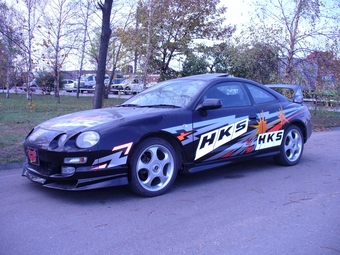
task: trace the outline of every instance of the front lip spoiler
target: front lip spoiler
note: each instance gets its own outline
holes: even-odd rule
[[[122,173],[104,176],[88,178],[77,179],[73,180],[69,179],[53,179],[45,178],[25,167],[21,175],[26,177],[33,182],[38,183],[45,187],[54,189],[75,191],[95,189],[110,187],[128,185],[128,177],[127,173]]]
[[[77,181],[62,181],[50,182],[43,185],[45,187],[62,190],[68,190],[75,191],[86,190],[104,188],[116,186],[121,186],[126,185],[128,184],[128,180],[127,175],[123,174],[120,176],[97,178],[81,179]]]

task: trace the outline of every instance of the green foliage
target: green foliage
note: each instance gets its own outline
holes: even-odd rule
[[[245,47],[244,51],[239,52],[241,65],[237,65],[239,69],[242,65],[242,73],[244,78],[252,79],[264,84],[275,82],[277,78],[278,68],[278,58],[277,54],[278,50],[274,47],[270,45],[263,43],[258,43]],[[236,76],[239,76],[237,69],[231,73]]]
[[[43,89],[47,91],[52,91],[54,87],[54,77],[53,73],[45,71],[40,71],[42,72],[38,72],[38,74],[35,80],[36,84]],[[60,82],[59,87],[61,88],[62,86],[61,79]]]
[[[183,54],[190,46],[194,39],[224,39],[230,36],[233,32],[235,28],[224,25],[226,8],[222,7],[218,7],[219,0],[202,1],[198,0],[165,0],[160,4],[156,4],[159,2],[145,4],[139,1],[138,20],[141,25],[139,29],[137,38],[143,41],[141,45],[146,44],[149,38],[147,29],[151,22],[152,26],[151,45],[152,52],[150,62],[155,68],[153,72],[161,74],[161,77],[171,77],[177,73],[171,71],[170,62],[176,58],[176,56]],[[141,47],[140,53],[146,52],[145,47]],[[136,29],[132,32],[136,33]]]
[[[224,42],[224,43],[217,44],[210,46],[201,45],[192,51],[186,51],[186,58],[183,64],[183,68],[182,75],[185,76],[196,74],[211,72],[224,73],[228,73],[233,76],[255,80],[265,84],[275,82],[277,79],[277,70],[278,64],[277,49],[266,44],[257,43],[253,45],[239,45],[236,48],[233,44]]]
[[[187,52],[186,58],[182,66],[182,73],[181,71],[182,76],[187,76],[199,74],[207,73],[208,69],[208,65],[209,65],[205,57],[206,56],[198,56],[193,53],[194,52],[188,51],[190,52]]]

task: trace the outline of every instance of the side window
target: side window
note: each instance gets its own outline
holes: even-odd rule
[[[215,85],[207,90],[203,96],[202,101],[203,101],[208,98],[215,98],[220,99],[223,105],[223,107],[232,107],[247,106],[251,105],[249,98],[242,84],[238,82],[223,82],[225,83],[220,83]]]
[[[258,104],[273,102],[277,101],[277,98],[265,90],[257,86],[249,84],[246,84],[247,88],[248,88],[251,95],[255,103]]]

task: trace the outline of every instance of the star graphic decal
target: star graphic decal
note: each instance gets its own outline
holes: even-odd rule
[[[285,117],[285,115],[283,111],[282,106],[281,107],[279,113],[279,117],[278,115],[280,123],[280,128],[282,128],[285,123],[288,122],[289,122]]]
[[[257,128],[257,130],[255,136],[259,134],[261,134],[266,133],[267,129],[267,121],[266,121],[264,116],[264,112],[262,110],[262,115],[259,121],[257,121],[258,125],[254,125],[251,127]]]
[[[286,118],[286,117],[284,112],[282,108],[282,105],[280,109],[279,108],[278,119],[273,126],[269,131],[270,132],[274,132],[280,130],[284,125],[285,124],[290,121]]]

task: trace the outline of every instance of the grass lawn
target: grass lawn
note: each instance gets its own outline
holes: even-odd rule
[[[57,98],[50,95],[33,95],[32,99],[32,103],[26,99],[26,94],[10,94],[10,98],[6,99],[6,93],[0,93],[0,146],[1,150],[0,157],[0,164],[15,162],[22,162],[24,159],[24,153],[22,145],[24,139],[33,127],[46,120],[65,114],[82,110],[92,109],[93,101],[93,97],[83,97],[77,98],[73,96],[61,96],[60,104],[57,103]],[[124,99],[110,98],[103,101],[104,107],[114,106],[124,101]]]
[[[1,150],[0,159],[0,164],[15,162],[23,162],[24,158],[24,153],[22,144],[25,137],[33,127],[46,120],[65,114],[82,110],[92,109],[92,103],[93,97],[83,97],[77,98],[73,96],[61,96],[61,102],[59,105],[56,98],[50,95],[33,95],[32,105],[26,98],[26,94],[10,94],[10,99],[5,99],[6,93],[0,93],[0,146]],[[317,112],[311,111],[312,117],[312,121],[314,125],[314,131],[324,131],[332,127],[340,127],[340,112],[322,110]],[[124,99],[111,98],[104,100],[104,107],[114,106],[124,101]]]

